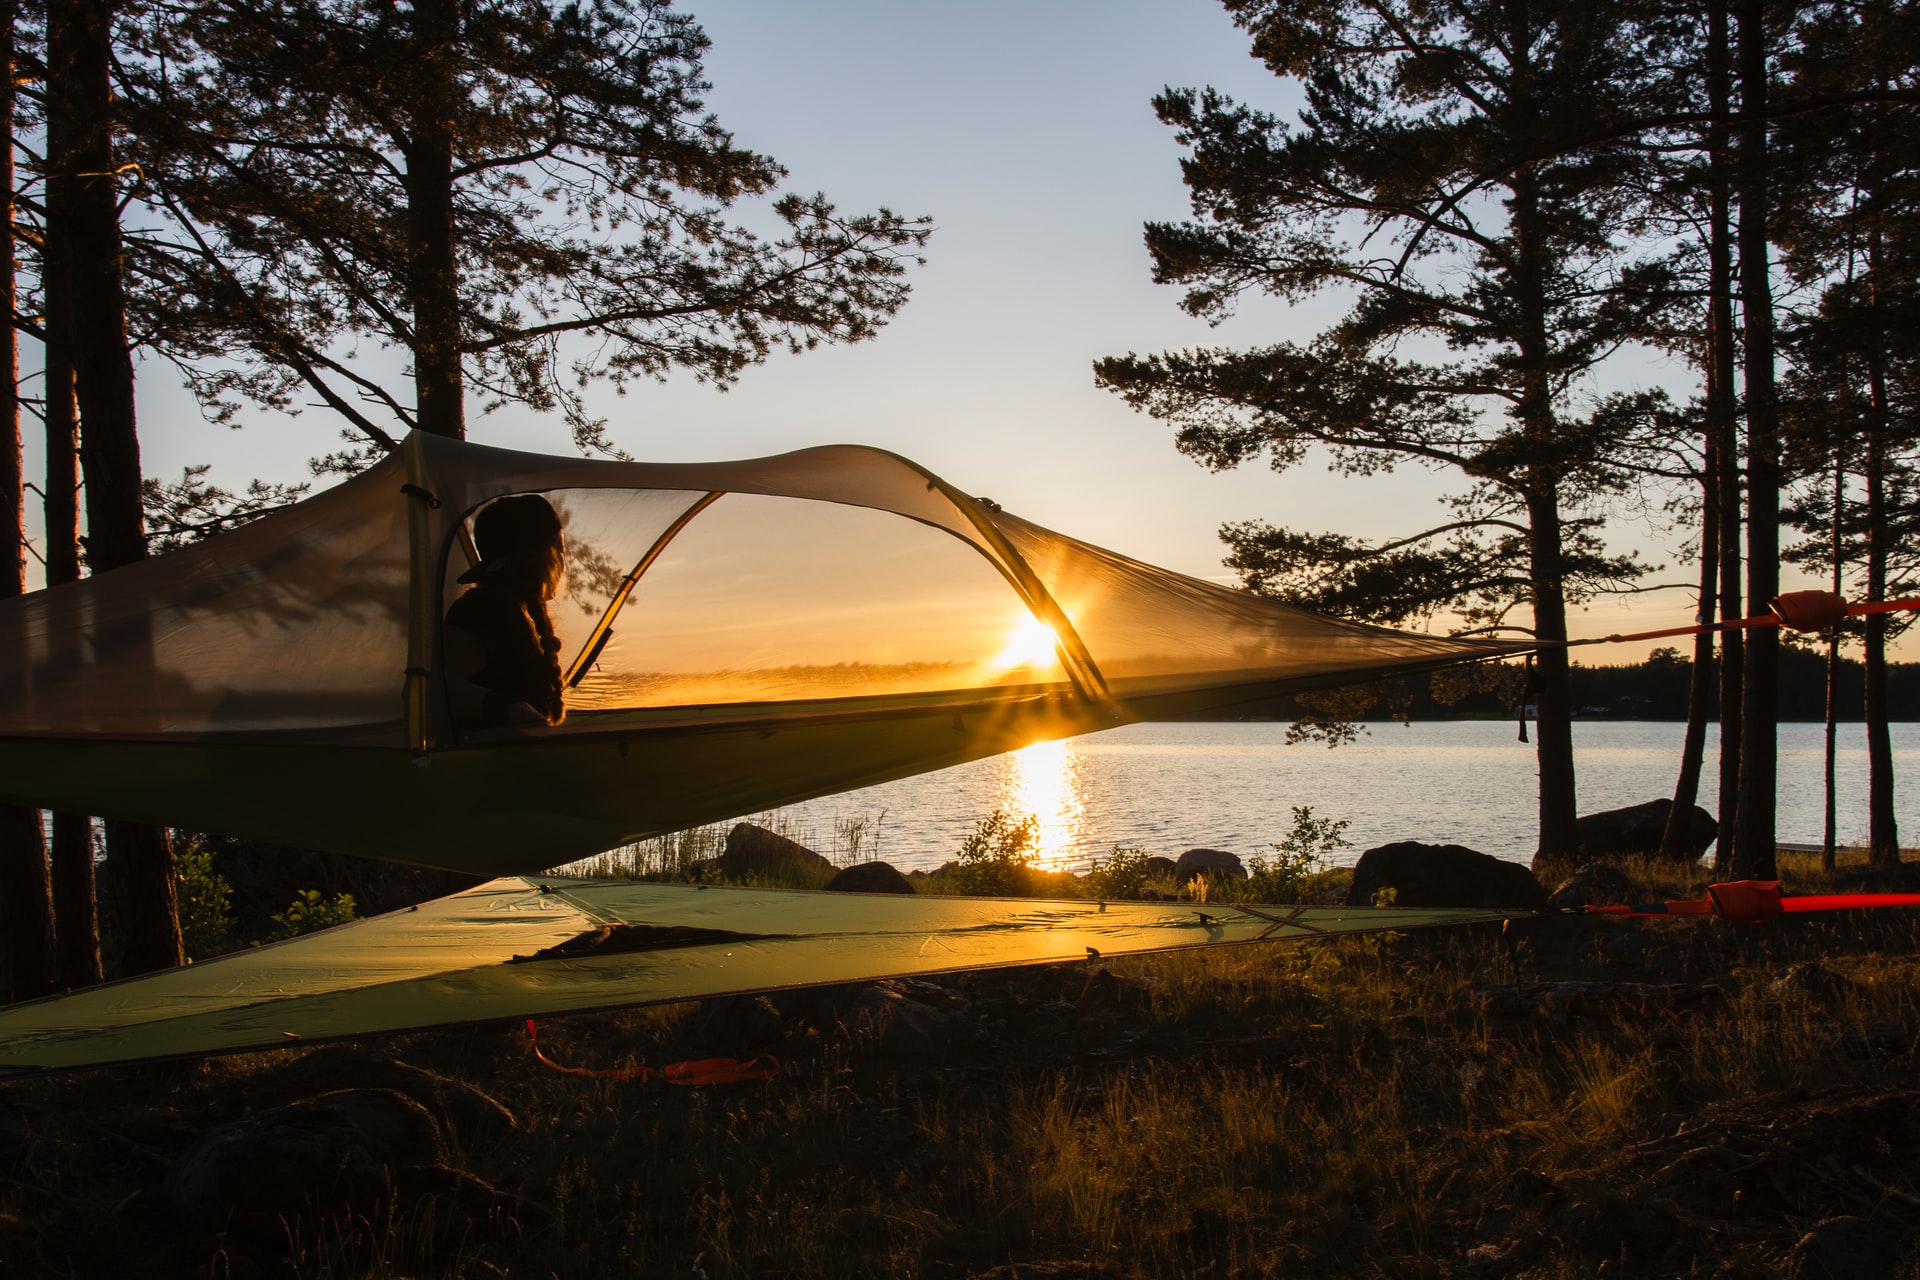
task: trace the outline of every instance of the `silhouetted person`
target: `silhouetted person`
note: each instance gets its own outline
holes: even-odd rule
[[[449,697],[455,719],[468,727],[557,725],[564,719],[563,680],[559,659],[561,642],[555,634],[546,603],[557,593],[565,567],[565,545],[559,517],[550,503],[536,494],[501,497],[481,510],[474,522],[474,541],[481,560],[458,580],[472,586],[450,605],[443,622],[443,652]]]

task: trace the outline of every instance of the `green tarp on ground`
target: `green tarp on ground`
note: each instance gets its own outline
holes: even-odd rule
[[[0,1010],[0,1076],[264,1048],[394,1031],[835,983],[1216,945],[1488,921],[1522,913],[1485,910],[1267,906],[874,895],[509,877],[411,909],[157,974]],[[556,947],[597,943],[650,948],[516,960]]]

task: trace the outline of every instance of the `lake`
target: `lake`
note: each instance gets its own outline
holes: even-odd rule
[[[906,869],[932,867],[950,858],[978,820],[995,809],[1038,816],[1045,864],[1079,870],[1118,843],[1173,857],[1197,845],[1258,854],[1290,830],[1293,806],[1310,805],[1317,817],[1349,820],[1347,862],[1369,847],[1403,838],[1463,844],[1505,858],[1525,862],[1536,848],[1535,750],[1518,742],[1512,721],[1438,721],[1376,724],[1350,746],[1286,745],[1284,722],[1145,723],[1025,749],[1008,755],[789,807],[760,819],[837,859],[880,857]],[[1624,806],[1671,795],[1685,725],[1668,722],[1589,721],[1575,724],[1580,813]],[[1822,725],[1794,723],[1779,727],[1779,840],[1818,844],[1822,833]],[[1867,763],[1863,726],[1841,725],[1837,771],[1839,837],[1844,844],[1865,842]],[[1920,769],[1920,724],[1892,725],[1896,779],[1912,779]],[[1900,828],[1907,843],[1920,833],[1920,790],[1908,785],[1897,792]],[[1716,802],[1716,728],[1711,729],[1700,803],[1712,813]]]

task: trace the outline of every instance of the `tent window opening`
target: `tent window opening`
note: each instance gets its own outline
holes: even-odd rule
[[[646,495],[565,491],[548,495],[565,522],[569,560],[566,591],[550,608],[568,666],[590,653],[567,697],[570,727],[595,712],[639,708],[826,699],[1065,683],[1053,633],[1034,618],[1011,585],[973,546],[941,530],[886,512],[826,502],[755,495],[676,493],[672,504],[646,503]]]

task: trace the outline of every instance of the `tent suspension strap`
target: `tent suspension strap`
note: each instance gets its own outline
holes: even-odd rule
[[[1634,917],[1670,915],[1691,916],[1712,916],[1735,923],[1757,923],[1788,914],[1879,908],[1920,906],[1920,894],[1907,893],[1853,894],[1829,894],[1782,897],[1779,881],[1744,880],[1709,886],[1707,899],[1624,905],[1587,905],[1584,913]]]
[[[1806,632],[1826,630],[1848,617],[1920,610],[1920,597],[1849,604],[1837,593],[1821,590],[1809,590],[1782,594],[1773,600],[1770,613],[1712,624],[1698,624],[1625,634],[1616,634],[1561,642],[1553,647],[1575,647],[1598,644],[1628,642],[1733,630],[1783,626],[1793,630]]]
[[[729,1058],[711,1058],[669,1064],[658,1070],[640,1064],[620,1069],[596,1069],[567,1066],[554,1061],[541,1050],[537,1042],[534,1019],[527,1018],[526,1025],[530,1046],[536,1059],[545,1065],[562,1073],[599,1079],[616,1080],[647,1079],[683,1087],[700,1087],[774,1078],[780,1071],[780,1064],[772,1055],[763,1053],[745,1061]]]

